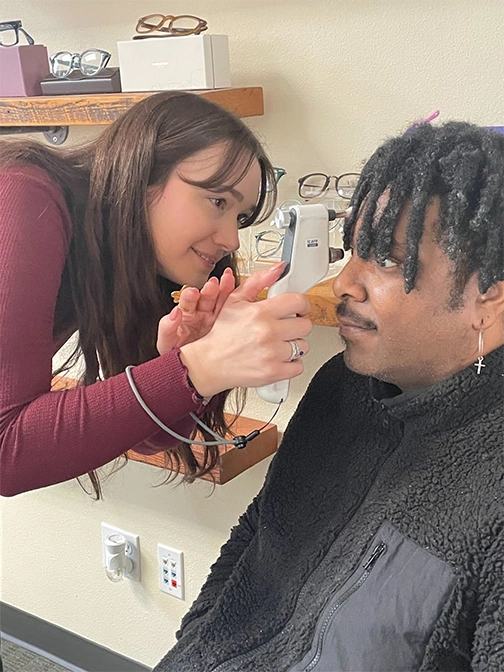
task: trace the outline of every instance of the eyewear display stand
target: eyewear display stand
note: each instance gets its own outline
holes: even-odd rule
[[[119,68],[113,67],[101,70],[99,74],[91,76],[87,76],[78,71],[73,71],[67,76],[63,78],[50,75],[42,80],[40,83],[43,95],[61,95],[84,94],[111,93],[117,93],[121,91],[121,81]]]
[[[40,81],[49,74],[49,65],[47,49],[44,45],[34,44],[5,47],[0,48],[0,97],[27,97],[42,95]]]

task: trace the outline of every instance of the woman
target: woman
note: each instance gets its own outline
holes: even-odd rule
[[[59,151],[30,141],[0,143],[0,429],[1,494],[7,496],[57,483],[88,473],[99,498],[100,486],[94,470],[124,454],[130,448],[148,453],[165,450],[176,468],[183,464],[187,481],[210,471],[218,456],[216,447],[208,448],[202,464],[198,464],[188,445],[179,445],[154,423],[135,398],[124,370],[134,364],[133,381],[146,404],[163,423],[185,437],[195,432],[190,412],[199,414],[213,430],[225,431],[223,408],[226,396],[232,388],[258,386],[298,375],[303,370],[301,360],[287,361],[293,349],[288,341],[297,339],[300,350],[309,350],[304,338],[311,331],[306,297],[291,294],[255,303],[256,294],[279,278],[282,264],[251,277],[238,287],[234,253],[239,246],[238,230],[269,215],[276,194],[265,186],[274,183],[272,167],[254,134],[235,116],[198,95],[181,92],[163,92],[140,101],[87,146]],[[72,390],[51,391],[52,375],[66,371],[80,354],[86,367],[79,386]],[[52,372],[52,357],[75,331],[79,333],[77,349],[58,371]],[[178,306],[171,296],[185,284]]]

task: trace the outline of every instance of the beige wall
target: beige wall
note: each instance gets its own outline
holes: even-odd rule
[[[294,197],[297,176],[319,169],[334,174],[356,169],[386,136],[403,131],[409,122],[440,108],[442,120],[457,118],[485,125],[504,125],[503,48],[504,2],[500,0],[306,0],[173,0],[167,2],[132,0],[2,0],[0,19],[21,18],[26,29],[53,52],[62,49],[80,51],[93,45],[113,52],[112,65],[117,65],[116,41],[131,37],[138,16],[161,11],[199,14],[208,20],[211,32],[229,34],[234,85],[263,85],[266,103],[266,115],[249,122],[264,141],[275,164],[289,170],[281,184],[280,198]],[[260,487],[267,467],[267,460],[213,493],[206,482],[190,486],[153,488],[159,477],[155,469],[132,463],[105,484],[105,501],[94,503],[73,482],[2,500],[2,600],[152,666],[172,644],[178,623],[194,598],[231,526]],[[141,535],[143,583],[109,583],[101,565],[100,522],[105,521]],[[155,556],[157,542],[177,547],[185,552],[187,582],[186,599],[183,603],[157,590]],[[305,375],[293,384],[290,398],[278,419],[282,429],[316,368],[341,348],[336,329],[315,327]],[[246,414],[267,419],[274,408],[252,395]],[[73,142],[85,136],[81,129],[72,129],[70,138]]]

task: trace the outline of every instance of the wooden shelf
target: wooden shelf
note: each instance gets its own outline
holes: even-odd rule
[[[120,93],[26,97],[12,98],[0,98],[0,127],[38,126],[105,125],[110,123],[136,103],[156,92],[146,92],[142,93]],[[239,88],[192,91],[218,104],[240,117],[260,116],[264,114],[263,91],[261,87],[242,87]]]
[[[263,421],[240,416],[234,420],[234,415],[226,414],[227,425],[232,425],[232,434],[226,435],[230,437],[242,435],[247,435],[254,430],[262,428],[260,435],[248,443],[245,449],[238,449],[232,444],[223,445],[219,447],[220,455],[218,463],[214,469],[202,479],[214,482],[218,484],[224,484],[230,480],[275,452],[278,446],[278,431],[276,425],[270,423],[265,426]],[[146,455],[130,450],[126,454],[129,459],[165,469],[169,469],[165,461],[164,453]],[[76,380],[65,376],[56,376],[52,382],[52,391],[71,389],[76,386]],[[193,452],[198,459],[203,456],[203,446],[192,445]],[[197,435],[196,440],[202,440],[201,436]],[[180,473],[184,473],[182,468]]]
[[[217,484],[224,484],[241,473],[275,452],[278,446],[278,435],[277,426],[269,423],[261,432],[261,434],[254,439],[243,449],[238,449],[231,444],[220,447],[220,460],[213,471],[201,479],[215,482]],[[263,427],[264,422],[242,416],[237,418],[232,427],[233,435],[246,435],[256,429]],[[149,455],[140,454],[130,449],[126,454],[130,459],[166,469],[165,457],[164,453]],[[192,451],[198,459],[203,456],[203,446],[192,445]],[[232,421],[234,416],[225,414],[228,422]],[[197,440],[201,440],[201,436],[197,436]]]
[[[312,309],[308,316],[313,324],[321,326],[335,327],[339,326],[339,321],[336,315],[335,310],[339,302],[334,295],[331,288],[332,287],[333,277],[319,283],[305,293],[310,302]],[[259,294],[259,298],[265,298],[267,293],[265,290]]]
[[[324,326],[335,327],[339,326],[339,321],[336,315],[335,309],[340,301],[334,296],[331,288],[333,279],[331,278],[321,282],[311,289],[306,294],[311,303],[312,309],[309,316],[313,323],[320,326]]]

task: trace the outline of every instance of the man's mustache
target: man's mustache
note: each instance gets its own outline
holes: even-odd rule
[[[364,318],[354,311],[349,307],[347,302],[344,301],[337,305],[336,309],[336,313],[337,317],[341,318],[350,322],[356,326],[365,329],[377,329],[376,324],[370,320]]]

